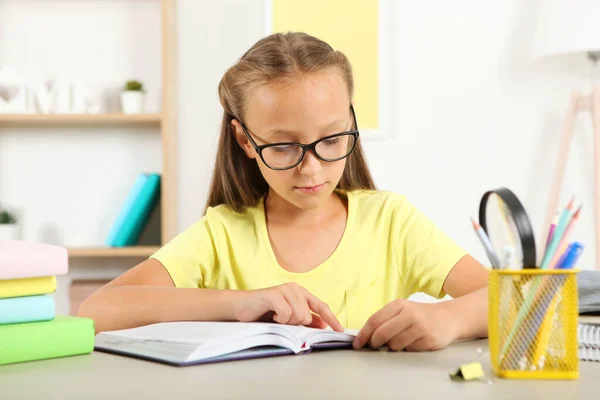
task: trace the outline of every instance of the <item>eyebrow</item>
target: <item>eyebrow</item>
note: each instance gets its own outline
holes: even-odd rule
[[[272,135],[279,136],[292,135],[298,133],[298,131],[281,129],[274,129],[267,132],[266,131],[266,135]],[[322,128],[322,130],[327,130],[339,125],[348,123],[348,120],[343,120],[339,120],[333,121]]]

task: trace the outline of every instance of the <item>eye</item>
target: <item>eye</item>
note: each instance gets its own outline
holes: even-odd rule
[[[333,138],[325,140],[321,143],[323,143],[327,145],[333,145],[337,144],[340,140],[340,137],[335,137],[337,138]]]
[[[275,152],[284,154],[291,151],[294,146],[289,146],[289,145],[287,146],[274,146],[269,149],[273,151]]]

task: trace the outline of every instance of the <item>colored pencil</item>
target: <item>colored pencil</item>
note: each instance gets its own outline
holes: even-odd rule
[[[562,213],[559,221],[553,234],[550,245],[546,250],[540,267],[544,269],[548,268],[550,262],[553,258],[558,246],[560,241],[571,217],[574,198],[572,198],[565,209]]]

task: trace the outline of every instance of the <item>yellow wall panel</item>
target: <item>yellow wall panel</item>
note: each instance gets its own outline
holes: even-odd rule
[[[343,52],[350,60],[353,66],[355,82],[355,92],[354,101],[360,129],[378,129],[378,93],[379,95],[378,71],[378,0],[273,0],[273,32],[301,31],[317,37],[327,42],[335,49]]]

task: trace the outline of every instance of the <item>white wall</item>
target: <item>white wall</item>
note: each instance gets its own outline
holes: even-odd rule
[[[431,1],[396,1],[396,131],[393,138],[383,142],[363,141],[374,176],[380,188],[405,194],[446,232],[481,261],[487,262],[468,220],[469,216],[477,217],[479,200],[486,190],[502,186],[510,188],[521,198],[539,235],[542,229],[562,120],[572,88],[587,90],[589,80],[569,78],[565,64],[555,64],[550,67],[530,63],[528,53],[532,40],[538,3],[513,0],[492,3],[467,0],[449,2]],[[180,90],[181,206],[180,222],[183,229],[201,216],[210,176],[221,113],[216,94],[217,84],[226,67],[235,61],[261,34],[260,2],[249,0],[226,1],[219,4],[187,0],[180,3],[180,61],[181,81],[185,83]],[[573,194],[585,204],[585,213],[573,236],[587,245],[581,261],[582,268],[593,268],[594,264],[591,132],[589,121],[583,115],[579,121],[566,176],[561,205]]]
[[[0,205],[16,208],[20,212],[24,239],[81,247],[102,245],[127,194],[139,173],[161,171],[160,137],[158,128],[148,127],[26,127],[0,127]],[[0,68],[11,65],[33,70],[50,79],[62,74],[82,76],[104,93],[106,101],[103,105],[107,111],[117,111],[119,106],[117,92],[126,79],[141,79],[147,85],[147,111],[152,112],[160,109],[160,25],[159,2],[155,0],[131,1],[114,0],[88,1],[56,0],[1,0],[0,5]],[[104,260],[75,260],[71,262],[69,276],[59,278],[56,296],[58,313],[68,314],[68,294],[71,278],[112,278],[140,260]]]

